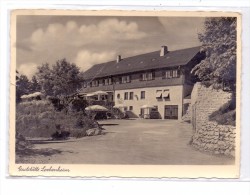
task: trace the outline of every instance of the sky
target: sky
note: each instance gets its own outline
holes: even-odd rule
[[[124,58],[136,55],[159,50],[162,45],[166,45],[170,51],[202,45],[200,44],[197,34],[202,31],[204,18],[172,17],[135,17],[129,16],[121,17],[99,16],[33,16],[24,15],[17,17],[17,40],[16,44],[17,52],[17,70],[30,78],[36,73],[37,67],[45,63],[54,64],[58,60],[65,58],[70,62],[76,64],[82,72],[99,63],[115,60],[117,55],[121,55]]]

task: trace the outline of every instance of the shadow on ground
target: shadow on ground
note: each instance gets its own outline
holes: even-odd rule
[[[100,124],[101,127],[106,126],[115,126],[120,124],[110,123],[106,123],[108,124]]]
[[[19,150],[15,153],[18,155],[25,156],[41,156],[39,155],[46,156],[51,156],[56,154],[60,154],[63,152],[60,150],[47,148],[43,149],[39,149],[25,148],[27,149]]]
[[[62,140],[54,140],[48,139],[50,140],[29,140],[30,143],[35,144],[49,144],[54,143],[52,144],[56,143],[54,144],[59,143],[72,142],[76,142],[73,140],[68,140],[70,139]]]

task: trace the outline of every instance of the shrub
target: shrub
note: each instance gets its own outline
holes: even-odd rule
[[[93,128],[95,122],[91,119],[86,116],[84,116],[83,112],[74,112],[69,114],[65,114],[65,112],[61,111],[55,111],[53,104],[47,100],[39,101],[25,102],[17,104],[16,111],[16,131],[26,137],[34,138],[35,137],[44,137],[49,138],[53,135],[55,136],[56,131],[58,131],[58,125],[60,125],[60,131],[69,131],[71,136],[73,136],[77,133],[72,133],[75,129],[79,129],[83,131],[80,135],[84,135],[84,131],[86,131],[86,129]]]
[[[62,132],[57,131],[51,135],[52,139],[55,140],[64,140],[69,138],[70,134],[70,132],[68,131],[60,131]]]

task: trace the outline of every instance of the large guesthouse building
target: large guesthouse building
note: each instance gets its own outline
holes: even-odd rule
[[[192,78],[190,72],[192,68],[204,58],[204,54],[200,51],[200,47],[196,47],[172,51],[168,51],[168,46],[162,46],[160,50],[153,52],[130,57],[124,59],[119,55],[116,60],[100,64],[97,64],[93,66],[84,73],[84,79],[82,91],[88,99],[95,96],[100,100],[114,102],[114,107],[122,109],[125,112],[131,117],[151,118],[172,119],[180,119],[186,111],[190,102],[190,96],[193,86]]]

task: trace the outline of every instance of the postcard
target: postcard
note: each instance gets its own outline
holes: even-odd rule
[[[240,178],[240,127],[241,53],[241,15],[235,12],[181,11],[118,11],[55,10],[12,10],[10,21],[11,25],[10,36],[11,45],[10,84],[9,176],[89,177],[178,178]]]

